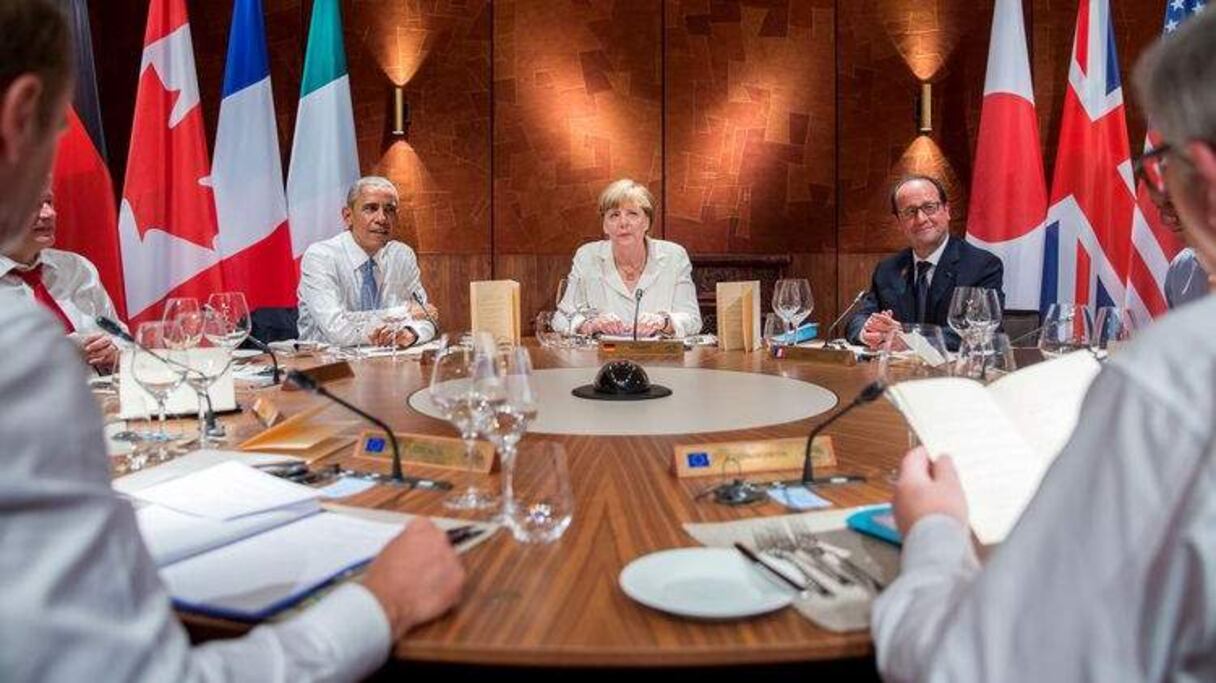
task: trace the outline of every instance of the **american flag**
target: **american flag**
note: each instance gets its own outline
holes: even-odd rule
[[[1133,227],[1132,239],[1134,250],[1130,268],[1130,275],[1133,280],[1147,283],[1151,279],[1160,290],[1164,291],[1164,283],[1170,262],[1182,246],[1174,234],[1162,223],[1157,210],[1149,195],[1145,184],[1142,180],[1136,187],[1137,204],[1144,221],[1137,220]],[[1162,34],[1167,35],[1175,31],[1183,21],[1204,9],[1206,0],[1167,0]],[[1144,143],[1144,151],[1148,151],[1161,142],[1159,134],[1150,127]],[[1155,316],[1165,312],[1165,306],[1150,308],[1149,312]]]
[[[1142,319],[1166,306],[1160,282],[1148,275],[1152,269],[1132,268],[1132,262],[1144,256],[1133,248],[1133,225],[1147,225],[1136,201],[1131,157],[1109,0],[1081,0],[1079,7],[1046,224],[1041,305],[1045,308],[1053,302],[1076,302],[1097,306],[1124,303]]]

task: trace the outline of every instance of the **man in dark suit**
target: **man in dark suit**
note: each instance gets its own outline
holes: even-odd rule
[[[879,263],[875,270],[869,291],[847,324],[847,337],[851,342],[873,348],[878,348],[889,333],[905,323],[927,323],[942,326],[947,346],[952,350],[958,349],[959,337],[948,328],[947,319],[952,293],[957,285],[997,289],[1003,306],[1003,265],[998,257],[949,234],[950,211],[945,189],[937,179],[921,175],[908,175],[896,182],[891,193],[891,208],[898,226],[910,243],[910,247]]]

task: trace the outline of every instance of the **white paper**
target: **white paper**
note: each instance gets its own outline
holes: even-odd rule
[[[124,349],[120,359],[120,370],[119,395],[121,419],[149,419],[158,416],[158,407],[155,398],[141,387],[135,379],[132,372],[134,353],[133,349]],[[232,365],[224,371],[207,390],[214,412],[227,412],[237,408]],[[166,399],[166,414],[174,416],[192,416],[198,413],[198,394],[183,381]],[[188,350],[192,354],[227,354],[227,350],[217,347]]]
[[[937,367],[946,362],[946,358],[934,347],[933,347],[923,335],[917,332],[905,333],[901,331],[898,334],[899,339],[914,353],[923,361],[932,367]]]
[[[936,378],[904,382],[888,389],[888,394],[934,459],[946,453],[954,460],[968,504],[972,527],[979,541],[985,545],[1003,541],[1035,493],[1044,474],[1067,441],[1075,427],[1085,392],[1099,368],[1088,352],[1066,356],[1013,373],[985,388],[973,380],[958,378]]]
[[[228,520],[218,520],[182,513],[160,505],[149,504],[136,510],[137,522],[145,543],[157,566],[164,566],[269,530],[317,512],[320,508],[315,500],[309,500],[296,505]]]
[[[227,461],[196,472],[135,491],[133,495],[142,500],[164,506],[183,513],[219,520],[227,520],[251,514],[282,508],[318,498],[319,494],[315,489],[283,480],[239,462]]]
[[[322,512],[162,568],[160,574],[174,600],[188,609],[192,606],[233,616],[256,616],[288,599],[300,596],[351,567],[371,559],[402,530],[403,524],[373,521],[340,514]]]
[[[208,449],[199,449],[153,467],[138,471],[113,480],[112,487],[118,493],[131,496],[140,490],[205,469],[224,462],[235,461],[252,466],[285,463],[303,463],[304,459],[277,454]]]

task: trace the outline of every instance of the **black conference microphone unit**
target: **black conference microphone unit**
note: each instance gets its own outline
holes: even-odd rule
[[[635,311],[633,321],[632,340],[636,342],[638,338],[637,334],[639,313],[640,309],[640,302],[644,294],[645,290],[639,287],[635,292],[634,299],[635,297]]]
[[[857,306],[869,291],[868,288],[860,291],[842,313],[838,317],[824,332],[822,336],[825,340],[829,338],[831,332],[854,311]],[[834,339],[825,343],[825,349],[830,345],[835,345],[840,340]],[[845,342],[847,347],[847,340]]]
[[[280,367],[278,363],[276,354],[270,346],[264,342],[251,335],[246,338],[248,342],[264,353],[270,356],[273,366],[272,378],[274,384],[279,384],[280,380]]]
[[[876,380],[863,388],[851,403],[840,409],[825,421],[813,429],[808,437],[805,451],[803,473],[801,479],[780,482],[785,485],[797,485],[830,484],[848,483],[864,481],[864,477],[857,475],[841,475],[817,479],[813,477],[812,448],[814,438],[830,425],[859,406],[872,402],[882,396],[886,388],[886,384],[881,380]]]
[[[331,393],[310,376],[297,370],[292,370],[287,373],[284,385],[293,385],[303,390],[325,397],[375,425],[385,433],[391,445],[393,453],[392,462],[392,473],[388,476],[366,473],[355,473],[363,476],[372,478],[378,482],[410,488],[433,490],[447,490],[452,488],[451,483],[441,480],[404,476],[402,466],[398,442],[391,428],[381,420]]]

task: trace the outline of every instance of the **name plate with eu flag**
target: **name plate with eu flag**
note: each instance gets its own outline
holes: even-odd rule
[[[731,477],[747,473],[802,469],[806,443],[806,437],[789,437],[789,438],[687,445],[676,445],[674,449],[672,471],[679,478],[689,478],[713,476],[726,476]],[[814,467],[835,467],[837,463],[831,436],[820,436],[815,439],[812,449],[812,462]]]
[[[488,441],[476,440],[474,450],[475,456],[472,464],[467,460],[464,442],[458,438],[413,434],[396,433],[403,463],[478,472],[488,474],[496,469],[497,459],[494,447]],[[356,443],[354,455],[359,456],[391,460],[393,453],[391,444],[384,432],[364,431]]]

